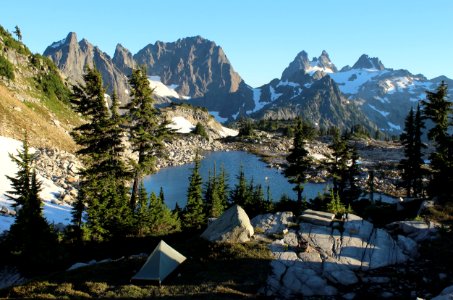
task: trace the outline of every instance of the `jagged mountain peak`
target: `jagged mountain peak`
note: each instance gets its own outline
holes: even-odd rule
[[[338,71],[336,67],[332,62],[326,50],[323,50],[321,54],[317,60],[317,66],[323,68],[327,71],[337,72]]]
[[[352,69],[369,69],[384,70],[385,68],[382,62],[376,57],[370,57],[366,54],[362,54],[356,63],[353,65]]]
[[[49,57],[58,67],[67,78],[71,84],[75,84],[83,82],[83,76],[86,66],[95,67],[99,70],[101,74],[108,92],[110,95],[114,91],[117,93],[121,102],[125,103],[128,97],[127,92],[128,87],[126,78],[122,72],[114,65],[110,56],[84,38],[79,42],[77,42],[77,36],[75,32],[70,32],[65,39],[53,44],[45,49],[43,55]]]
[[[303,50],[303,51],[299,52],[294,59],[289,65],[283,72],[281,78],[282,81],[288,81],[295,74],[301,71],[302,70],[306,70],[310,65],[310,60],[309,60],[307,52]]]
[[[132,73],[132,69],[135,67],[135,64],[132,53],[129,50],[119,43],[116,46],[114,55],[112,60],[115,66],[120,70],[126,75],[130,75]]]
[[[306,74],[314,75],[318,71],[325,73],[332,73],[337,72],[337,68],[331,61],[327,51],[323,50],[319,57],[314,57],[310,62],[308,55],[306,51],[302,51],[297,54],[295,58],[283,72],[281,79],[285,81],[289,80],[298,72],[302,71]],[[319,73],[315,76],[319,77]]]

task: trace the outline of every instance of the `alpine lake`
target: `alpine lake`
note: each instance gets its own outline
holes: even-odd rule
[[[249,183],[253,180],[253,185],[261,185],[266,198],[267,196],[268,186],[272,201],[276,201],[280,200],[281,196],[285,195],[292,199],[296,199],[297,195],[293,190],[293,186],[289,183],[282,173],[282,171],[275,168],[271,168],[257,156],[243,151],[219,151],[207,153],[200,163],[200,172],[204,183],[208,181],[209,174],[213,175],[215,168],[218,175],[223,167],[227,175],[229,190],[232,190],[238,182],[237,178],[242,168],[246,178]],[[153,192],[158,195],[162,187],[166,205],[171,209],[175,208],[177,202],[180,208],[186,205],[188,185],[191,174],[194,167],[194,163],[179,166],[169,167],[161,169],[155,174],[148,176],[144,179],[145,187],[149,193]],[[331,183],[313,183],[307,182],[305,185],[303,195],[308,200],[313,199],[320,193],[327,192],[331,187]],[[393,202],[394,198],[384,196],[384,202]]]

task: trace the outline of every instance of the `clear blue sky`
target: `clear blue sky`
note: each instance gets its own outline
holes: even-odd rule
[[[32,51],[42,53],[49,44],[65,37],[71,31],[76,32],[79,39],[85,38],[112,56],[117,43],[121,43],[134,54],[143,47],[158,40],[170,42],[183,37],[199,35],[214,41],[223,48],[233,66],[249,85],[256,87],[269,82],[272,78],[280,77],[283,70],[301,50],[307,51],[310,57],[317,56],[325,49],[338,68],[353,64],[362,53],[379,57],[386,67],[407,69],[413,73],[424,73],[429,79],[443,74],[453,79],[453,0],[327,0],[319,1],[297,0],[210,0],[134,0],[120,1],[88,0],[66,1],[58,0],[2,0],[0,6],[0,24],[11,32],[16,24],[21,28],[24,41]]]

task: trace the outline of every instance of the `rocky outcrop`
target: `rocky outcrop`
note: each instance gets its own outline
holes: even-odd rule
[[[286,230],[292,225],[297,224],[294,216],[292,212],[278,212],[274,214],[270,213],[262,215],[258,215],[251,220],[251,223],[257,232],[260,232],[266,235],[278,234],[282,234]]]
[[[449,300],[453,299],[453,285],[446,288],[437,296],[431,299],[434,300]]]
[[[213,221],[202,234],[201,237],[209,241],[214,242],[241,243],[249,241],[254,234],[254,230],[249,218],[243,208],[238,205],[234,205],[223,213],[220,217]]]
[[[164,143],[165,149],[165,156],[160,158],[157,162],[157,168],[159,169],[164,167],[182,165],[194,161],[196,154],[201,148],[203,152],[216,151],[227,151],[231,149],[228,145],[224,145],[219,141],[215,140],[211,141],[200,136],[191,134],[185,134],[177,136],[178,138],[173,139]]]
[[[435,239],[438,235],[438,226],[432,222],[416,221],[398,221],[386,225],[387,229],[393,232],[401,234],[413,240],[418,242]]]
[[[64,191],[59,197],[60,203],[55,204],[71,204],[76,200],[78,193],[79,171],[82,167],[82,165],[75,155],[68,152],[55,149],[43,148],[39,148],[37,152],[36,168],[39,174],[43,177],[51,180],[56,186],[61,187]]]
[[[299,228],[295,230],[294,226],[283,228],[284,221],[289,219],[282,217],[282,213],[257,216],[251,222],[258,228],[267,229],[260,231],[268,235],[276,231],[282,233],[283,237],[272,242],[270,247],[275,259],[271,262],[272,272],[268,279],[266,288],[262,291],[268,296],[273,296],[285,298],[293,298],[303,296],[333,296],[338,294],[341,286],[351,286],[359,283],[361,279],[357,272],[366,271],[406,262],[413,254],[414,242],[408,238],[401,236],[395,241],[384,229],[376,228],[372,224],[353,214],[349,214],[344,221],[332,221],[332,215],[322,212],[310,210],[304,213],[300,220]],[[292,222],[286,222],[289,226]],[[271,226],[265,224],[276,224]]]

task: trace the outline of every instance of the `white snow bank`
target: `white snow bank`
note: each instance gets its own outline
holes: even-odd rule
[[[219,132],[220,136],[222,137],[233,136],[237,136],[239,133],[239,131],[225,127],[222,126],[222,130],[220,131]]]
[[[391,113],[384,111],[382,111],[378,109],[374,106],[370,104],[368,104],[369,107],[375,111],[379,113],[384,117],[386,117]]]
[[[346,94],[356,94],[359,90],[361,86],[376,76],[381,75],[387,72],[386,70],[380,71],[373,69],[353,69],[348,71],[332,73],[328,75],[338,84],[341,91]]]
[[[17,156],[18,150],[22,151],[22,142],[14,139],[0,136],[0,207],[4,206],[12,210],[12,205],[14,202],[5,195],[6,192],[11,191],[10,181],[6,178],[6,175],[13,177],[15,176],[18,170],[17,165],[10,160],[9,153]],[[63,192],[62,188],[57,186],[49,179],[43,177],[38,173],[38,180],[42,182],[42,190],[40,194],[41,199],[44,200],[43,212],[48,222],[58,224],[58,223],[69,224],[71,219],[71,206],[67,205],[58,205],[50,203],[53,200],[57,200],[59,195]],[[9,230],[10,226],[14,223],[14,217],[0,215],[0,233],[5,230]],[[30,148],[31,153],[35,152],[35,149]]]
[[[179,94],[174,90],[179,86],[174,84],[173,84],[169,87],[162,83],[160,77],[158,76],[148,76],[148,81],[150,82],[150,86],[153,90],[153,93],[159,96],[166,97],[171,97],[181,99],[185,99],[184,97],[180,97]]]
[[[401,130],[401,126],[399,125],[394,124],[390,122],[387,122],[387,123],[391,130],[395,130],[399,131]]]
[[[196,127],[192,123],[185,118],[180,116],[177,116],[172,118],[172,123],[167,126],[169,128],[174,130],[179,133],[189,133]]]
[[[261,88],[254,88],[256,89],[252,89],[253,94],[253,98],[255,105],[253,110],[249,111],[246,112],[248,113],[255,112],[260,110],[268,103],[264,102],[260,102],[261,96],[262,93]],[[273,90],[273,89],[271,86],[270,88]]]

